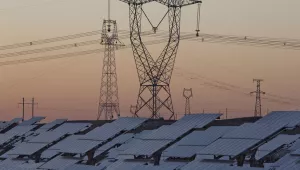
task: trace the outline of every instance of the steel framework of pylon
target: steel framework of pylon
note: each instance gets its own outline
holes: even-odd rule
[[[186,100],[185,105],[185,115],[190,114],[191,114],[190,105],[190,98],[193,97],[192,88],[188,89],[184,88],[183,92],[183,96]]]
[[[175,119],[175,115],[171,96],[170,85],[171,78],[179,45],[180,37],[180,31],[181,11],[182,7],[202,2],[199,0],[192,0],[194,1],[186,0],[119,0],[126,3],[129,5],[129,14],[130,36],[131,43],[139,80],[140,86],[135,113],[135,116],[138,117],[138,113],[145,107],[149,109],[151,113],[151,118],[156,119],[160,118],[160,109],[165,108],[171,114],[169,119]],[[168,10],[165,16],[168,15],[169,25],[169,39],[165,47],[159,57],[155,60],[153,59],[142,40],[141,35],[141,27],[142,15],[144,14],[143,5],[154,1],[160,3],[168,7]],[[156,31],[157,27],[153,27],[153,30]]]
[[[264,80],[260,79],[252,79],[254,80],[252,81],[257,83],[257,84],[256,88],[257,87],[256,91],[250,92],[250,94],[256,93],[256,100],[255,104],[254,115],[255,117],[260,116],[260,117],[262,116],[261,111],[261,94],[265,94],[265,92],[263,91],[261,91],[261,82]]]
[[[116,70],[115,51],[118,46],[122,46],[122,43],[119,41],[118,36],[117,24],[115,20],[110,20],[110,1],[108,0],[108,20],[104,20],[103,23],[101,39],[101,44],[105,46],[102,74],[100,92],[98,111],[98,121],[103,114],[105,120],[109,120],[114,119],[114,114],[118,117],[120,116],[119,101],[118,94],[117,75]]]

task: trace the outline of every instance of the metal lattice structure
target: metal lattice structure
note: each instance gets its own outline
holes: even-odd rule
[[[135,113],[135,116],[138,117],[138,114],[144,107],[151,111],[151,118],[156,119],[160,118],[160,110],[163,108],[167,110],[170,114],[169,119],[175,119],[174,109],[171,96],[170,83],[174,66],[180,39],[180,32],[181,10],[183,6],[192,5],[192,4],[201,3],[201,1],[197,0],[192,1],[188,0],[121,0],[129,5],[129,14],[130,36],[131,43],[139,80],[140,86]],[[143,42],[141,36],[141,26],[142,16],[145,12],[143,10],[143,5],[155,1],[168,7],[168,11],[167,13],[169,24],[169,39],[167,44],[158,58],[154,60]],[[155,31],[158,28],[154,28]]]
[[[191,114],[190,103],[190,98],[193,97],[192,88],[188,89],[184,88],[183,92],[183,96],[186,100],[185,105],[185,115],[190,114]]]
[[[105,46],[103,64],[101,83],[99,102],[98,111],[98,120],[104,115],[104,120],[110,120],[120,116],[119,101],[118,94],[117,75],[116,70],[115,51],[118,46],[122,45],[118,38],[117,24],[115,20],[109,20],[104,20],[103,24],[101,40],[101,44]]]
[[[257,87],[256,91],[251,92],[250,94],[251,94],[255,93],[256,95],[256,100],[255,104],[254,115],[255,117],[260,116],[260,117],[262,116],[261,111],[261,94],[265,94],[265,92],[263,91],[261,91],[261,82],[264,80],[260,79],[252,79],[254,80],[252,81],[257,83]]]

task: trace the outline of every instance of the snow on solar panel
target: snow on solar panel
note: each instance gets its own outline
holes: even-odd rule
[[[184,158],[191,157],[195,155],[203,149],[206,147],[204,146],[171,146],[162,153],[162,157],[177,157]]]
[[[80,159],[70,158],[66,157],[58,156],[42,165],[42,166],[38,168],[41,169],[50,169],[52,170],[65,169],[70,166],[75,164],[80,161]]]
[[[270,153],[275,150],[284,145],[286,145],[292,143],[297,140],[300,136],[300,135],[279,135],[270,141],[259,147],[257,152],[256,156],[255,156],[257,160],[261,159],[262,158]]]
[[[44,117],[34,117],[30,119],[25,121],[18,125],[23,126],[27,126],[32,125],[36,123],[41,121],[42,120],[46,118]]]
[[[160,140],[174,140],[178,138],[186,133],[190,130],[192,129],[188,128],[182,128],[181,126],[165,125],[157,129],[152,131],[152,133],[150,133],[147,135],[143,136],[142,140],[143,139]]]
[[[30,140],[29,141],[29,142],[34,143],[51,143],[58,140],[67,134],[64,132],[59,132],[49,131],[38,135],[38,136],[35,137]]]
[[[192,115],[187,115],[182,118],[171,125],[174,126],[180,126],[180,127],[189,129],[194,128],[202,128],[212,122],[216,119],[220,117],[223,114],[190,114]]]
[[[36,127],[36,125],[30,125],[28,126],[17,126],[11,129],[7,132],[5,133],[8,134],[15,134],[13,135],[21,136],[32,130],[32,129]]]
[[[275,124],[267,124],[259,123],[261,124],[253,123],[247,123],[240,126],[234,130],[224,135],[223,138],[230,138],[249,139],[264,139],[270,136],[279,132],[284,129],[284,125],[282,123],[281,125]]]
[[[69,134],[74,134],[82,131],[90,127],[92,125],[89,123],[66,123],[62,124],[62,125],[58,127],[53,130],[55,132],[63,132]]]
[[[8,155],[31,155],[35,153],[40,150],[46,146],[47,146],[47,144],[41,143],[20,143],[20,144],[16,146],[16,147],[12,149],[7,152]]]
[[[244,152],[255,145],[260,142],[260,140],[250,139],[226,139],[220,138],[222,139],[219,139],[213,143],[209,145],[199,152],[200,155],[215,155],[232,156],[236,156]]]
[[[285,123],[286,125],[286,127],[292,128],[300,124],[300,111],[276,111],[272,112],[261,119],[257,121],[256,122],[256,123],[273,124],[281,124]]]
[[[111,138],[112,138],[118,134],[122,131],[122,129],[117,127],[110,123],[107,123],[100,127],[98,127],[92,130],[86,134],[81,136],[82,137],[81,139],[95,140],[100,141],[105,141]]]
[[[171,141],[169,140],[136,140],[135,144],[134,142],[134,147],[131,147],[120,153],[122,155],[145,155],[150,156],[160,149],[168,145]]]

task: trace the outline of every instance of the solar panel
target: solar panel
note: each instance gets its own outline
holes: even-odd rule
[[[261,119],[257,121],[256,122],[256,123],[271,124],[286,124],[286,127],[293,128],[296,126],[300,124],[300,111],[275,111],[270,113]]]
[[[178,142],[177,141],[176,145],[196,146],[206,146],[210,144],[219,138],[227,132],[230,131],[234,130],[236,127],[232,126],[227,126],[229,127],[223,126],[214,126],[216,127],[211,127],[204,131],[194,131],[188,135],[186,136]]]
[[[213,143],[209,145],[199,152],[200,155],[215,155],[232,156],[236,156],[244,152],[255,145],[260,142],[260,140],[250,139],[226,139],[220,138],[222,139],[219,139]]]
[[[62,124],[62,125],[58,127],[53,130],[55,132],[63,132],[67,134],[74,134],[82,131],[90,127],[92,125],[89,123],[66,123]]]
[[[6,122],[1,122],[0,127],[1,130],[3,130],[12,125],[21,121],[23,119],[19,118],[15,118],[10,121]]]
[[[49,149],[45,150],[43,153],[42,151],[41,158],[45,159],[43,158],[49,159],[59,154],[59,150],[56,150]]]
[[[256,156],[254,157],[258,160],[262,158],[270,153],[275,150],[284,145],[286,145],[292,143],[297,140],[300,136],[300,135],[279,135],[270,141],[259,147]]]
[[[70,166],[75,164],[81,160],[79,159],[65,157],[59,156],[57,157],[56,157],[48,162],[47,162],[40,167],[38,168],[41,169],[65,169]]]
[[[174,140],[178,138],[186,133],[192,129],[184,128],[180,127],[182,126],[165,125],[155,130],[152,130],[152,133],[148,133],[150,134],[144,136],[142,139],[160,140]]]
[[[144,118],[138,118],[126,117],[122,117],[112,122],[111,124],[123,130],[129,131],[130,130],[137,128],[139,126],[148,119]]]
[[[122,144],[129,140],[130,138],[131,140],[134,135],[131,133],[127,133],[129,134],[123,134],[115,138],[111,141],[109,142],[97,149],[99,151],[105,151],[118,144]]]
[[[49,131],[38,135],[38,136],[35,137],[30,140],[29,141],[29,142],[34,143],[51,143],[60,139],[67,134],[64,132],[59,132]]]
[[[100,141],[96,141],[86,140],[76,139],[78,140],[73,140],[68,143],[68,144],[61,148],[60,147],[60,152],[65,153],[70,153],[83,154],[89,151],[90,150],[95,148],[99,146],[99,145],[103,143]]]
[[[62,124],[68,120],[66,119],[57,119],[53,121],[42,126],[41,129],[48,129],[46,130],[53,128],[54,126]]]
[[[41,143],[20,143],[20,144],[16,146],[16,147],[6,153],[9,155],[32,155],[46,146],[47,146],[47,144]]]
[[[34,117],[30,119],[25,121],[18,125],[23,126],[35,125],[34,124],[41,121],[42,120],[46,118],[44,117]]]
[[[9,142],[14,139],[16,135],[14,134],[0,134],[0,146],[8,142]]]
[[[202,128],[212,122],[216,119],[220,117],[223,114],[190,114],[192,115],[187,115],[182,118],[179,120],[172,124],[172,126],[179,126],[183,128],[189,129],[194,128]]]
[[[36,125],[31,125],[29,126],[17,126],[11,129],[7,132],[5,133],[8,134],[13,134],[18,136],[22,136],[33,129],[34,127],[35,129]]]
[[[122,161],[118,161],[114,163],[107,167],[108,168],[104,170],[136,170],[144,163],[138,162],[125,162],[121,160]]]
[[[74,164],[70,166],[65,169],[66,170],[100,170],[99,167],[88,165],[76,164]]]
[[[121,155],[145,155],[150,156],[160,149],[166,146],[170,143],[170,140],[136,140],[134,143],[134,147],[131,147],[122,152],[121,151]]]
[[[186,158],[191,157],[195,155],[203,149],[206,147],[204,146],[180,146],[176,145],[176,146],[171,147],[167,149],[162,153],[162,157],[171,157]]]
[[[264,139],[270,136],[279,132],[284,129],[285,125],[286,124],[267,124],[259,123],[261,124],[253,123],[247,123],[240,126],[234,130],[224,135],[223,138],[231,138],[250,139]]]
[[[98,127],[94,129],[86,134],[81,136],[81,140],[82,139],[92,140],[105,141],[109,139],[112,138],[118,134],[122,131],[122,129],[117,127],[110,123],[107,123],[100,127]]]

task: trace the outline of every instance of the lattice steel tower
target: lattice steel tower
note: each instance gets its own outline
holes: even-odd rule
[[[104,20],[103,23],[101,39],[101,44],[105,46],[102,74],[100,92],[98,111],[98,120],[104,115],[104,120],[110,120],[120,116],[118,93],[117,76],[116,70],[115,51],[118,46],[122,46],[122,43],[119,41],[118,36],[117,24],[115,20],[110,20],[110,1],[108,0],[108,20]]]
[[[261,94],[265,94],[265,92],[263,91],[261,91],[261,82],[264,80],[260,79],[252,79],[254,80],[252,81],[257,83],[257,87],[256,91],[250,92],[250,94],[256,93],[256,99],[254,111],[254,115],[255,117],[260,116],[260,117],[262,116],[261,111]]]
[[[135,116],[138,117],[138,113],[145,107],[151,112],[151,118],[156,119],[160,118],[160,110],[163,108],[167,110],[170,114],[170,119],[175,119],[175,117],[171,95],[170,84],[172,73],[174,66],[180,39],[180,31],[181,11],[182,7],[202,2],[199,0],[126,0],[119,0],[129,4],[129,15],[130,37],[132,48],[137,70],[140,86],[136,107]],[[146,15],[143,9],[143,5],[155,1],[169,7],[165,16],[168,16],[169,24],[169,39],[166,46],[156,61],[153,59],[142,40],[141,36],[142,14]],[[157,27],[153,27],[153,30],[156,31]]]
[[[185,105],[185,115],[190,114],[191,114],[190,105],[190,98],[193,97],[192,88],[188,89],[184,88],[183,92],[183,96],[186,100]]]

